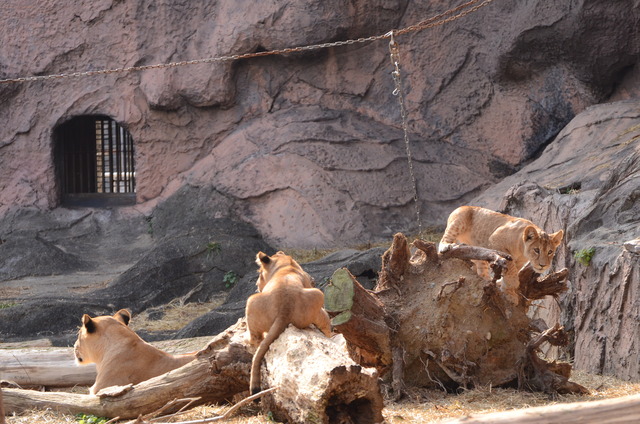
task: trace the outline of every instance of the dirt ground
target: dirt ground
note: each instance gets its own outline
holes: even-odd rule
[[[487,413],[572,402],[586,402],[612,398],[635,394],[640,394],[640,382],[633,383],[621,381],[612,377],[592,375],[576,371],[573,376],[573,380],[587,387],[592,391],[591,395],[564,395],[552,397],[542,393],[521,392],[514,389],[507,389],[484,387],[468,390],[458,394],[449,394],[436,390],[412,389],[407,397],[398,402],[387,402],[383,411],[387,424],[435,423],[454,418],[459,418],[472,414]],[[77,423],[78,419],[74,416],[61,414],[51,411],[32,411],[26,414],[7,417],[7,424],[30,424],[37,423],[58,424]],[[157,423],[173,423],[206,419],[222,415],[231,407],[227,405],[215,405],[198,407],[178,416],[159,418]],[[222,422],[233,424],[251,424],[275,422],[268,415],[260,412],[259,406],[252,404],[240,408],[235,415]]]

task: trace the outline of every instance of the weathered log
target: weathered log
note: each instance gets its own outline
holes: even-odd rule
[[[477,246],[473,246],[460,244],[458,245],[448,245],[446,249],[440,253],[440,257],[444,259],[449,258],[484,261],[488,262],[494,274],[494,280],[498,280],[507,268],[508,262],[512,260],[511,256],[505,253]]]
[[[0,380],[13,383],[22,388],[51,387],[57,387],[88,386],[92,385],[96,377],[96,369],[95,364],[79,367],[75,362],[72,348],[33,348],[29,349],[0,349]]]
[[[376,340],[364,330],[371,326],[362,325],[366,317],[340,323],[336,330],[342,332],[349,345],[357,346],[361,358],[371,358],[380,371],[393,370],[391,384],[396,396],[404,385],[437,386],[453,389],[462,386],[511,384],[520,381],[545,384],[531,384],[527,387],[551,392],[566,391],[585,393],[586,389],[568,382],[570,365],[548,363],[537,356],[538,348],[530,344],[534,326],[527,314],[528,301],[514,302],[511,294],[504,293],[497,283],[511,258],[507,254],[475,246],[455,245],[438,255],[435,243],[416,240],[413,245],[417,248],[412,255],[404,235],[397,233],[389,250],[383,256],[379,282],[373,293],[364,291],[364,296],[354,297],[350,311],[357,309],[360,301],[378,305],[373,318],[378,322],[384,322],[390,339],[382,348],[370,350]],[[563,288],[566,272],[562,271],[540,279],[538,275],[523,273],[526,279],[521,285],[527,294],[552,295]],[[469,261],[489,261],[493,271],[493,281],[486,281],[476,274]],[[537,359],[538,372],[523,372],[522,365],[531,363],[531,359]],[[392,366],[380,362],[381,351],[387,358],[391,352]],[[515,287],[517,296],[525,299],[524,294]],[[554,341],[553,337],[544,337],[540,342]],[[354,288],[356,279],[350,278]]]
[[[80,394],[13,389],[4,389],[6,413],[18,413],[36,408],[51,409],[70,414],[83,413],[108,417],[133,418],[151,413],[168,405],[164,413],[174,412],[187,404],[191,407],[207,403],[226,403],[236,395],[248,391],[250,366],[254,350],[247,342],[245,321],[239,322],[211,340],[205,348],[199,351],[194,361],[168,373],[132,386],[117,387],[101,390],[96,396]],[[299,394],[293,401],[276,394],[280,388],[264,403],[275,413],[285,416],[292,422],[309,422],[301,418],[302,412],[313,410],[319,422],[331,423],[332,414],[342,411],[352,415],[363,414],[373,417],[381,417],[382,401],[376,370],[365,370],[348,358],[344,345],[339,345],[315,330],[295,330],[291,326],[279,337],[285,340],[284,348],[279,348],[278,339],[267,353],[263,367],[263,381],[284,387],[283,392],[289,396],[305,387],[304,395]],[[299,349],[296,362],[287,349],[291,331],[296,331]],[[321,373],[320,377],[308,379],[310,368]],[[307,366],[309,357],[317,358],[311,367]]]
[[[527,354],[527,360],[523,361],[523,365],[519,380],[519,387],[523,389],[553,393],[565,394],[569,393],[590,394],[588,389],[576,383],[569,381],[571,366],[567,363],[548,362],[540,358],[538,355],[541,343],[547,342],[554,346],[566,346],[568,343],[568,336],[562,327],[558,323],[553,327],[548,329],[532,339],[531,339],[526,348]]]
[[[398,286],[410,264],[410,249],[406,237],[400,233],[394,235],[391,247],[383,254],[381,269],[378,278],[377,290],[380,291],[392,289],[398,290]]]
[[[575,424],[602,424],[625,423],[640,423],[640,395],[631,395],[619,398],[587,402],[579,402],[529,408],[518,410],[485,414],[477,414],[446,421],[442,424],[539,424],[552,423]]]
[[[252,355],[244,344],[245,323],[242,320],[212,340],[207,347],[199,352],[196,360],[168,373],[133,386],[115,387],[102,390],[96,396],[61,392],[40,392],[31,390],[11,389],[4,389],[6,413],[19,413],[33,409],[50,409],[71,414],[84,413],[107,417],[133,418],[158,410],[174,400],[188,399],[188,401],[176,402],[174,407],[167,409],[167,413],[174,412],[189,402],[194,406],[207,403],[221,403],[248,389],[249,371]]]
[[[392,362],[390,329],[386,323],[387,315],[384,309],[384,305],[373,295],[368,292],[347,269],[343,268],[335,271],[325,289],[325,308],[330,315],[335,316],[332,322],[336,331],[342,334],[348,342],[347,347],[352,358],[362,366],[377,368],[380,374],[384,374]]]
[[[565,268],[559,271],[550,273],[544,276],[539,275],[528,262],[518,273],[518,278],[520,282],[519,289],[522,295],[521,299],[525,306],[530,305],[532,301],[541,299],[547,296],[551,296],[557,298],[559,294],[565,292],[568,288],[566,281],[569,271]]]
[[[59,348],[47,347],[40,341],[38,347],[32,347],[27,343],[25,348],[17,349],[24,344],[3,344],[0,350],[0,381],[7,381],[16,385],[21,388],[38,388],[42,387],[53,388],[80,386],[91,386],[96,379],[96,369],[95,364],[80,366],[76,365],[72,348]],[[201,337],[196,339],[184,340],[176,340],[155,342],[151,344],[169,353],[182,353],[196,351],[211,338]]]
[[[278,421],[294,423],[322,422],[327,423],[380,423],[384,421],[382,414],[383,400],[380,390],[377,371],[372,368],[364,368],[352,361],[344,347],[344,339],[339,335],[330,340],[314,330],[301,330],[292,326],[271,345],[262,367],[263,381],[270,387],[277,387],[276,391],[262,397],[263,409],[271,412]],[[310,350],[309,342],[314,341]]]

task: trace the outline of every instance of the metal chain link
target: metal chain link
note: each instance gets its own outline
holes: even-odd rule
[[[390,38],[392,34],[399,35],[434,27],[448,23],[474,12],[495,0],[471,0],[466,3],[420,22],[414,25],[398,30],[391,31],[384,34],[361,38],[297,47],[260,52],[219,56],[210,58],[146,65],[78,72],[65,73],[46,75],[0,79],[0,84],[18,83],[49,80],[76,77],[84,77],[120,73],[124,73],[156,69],[162,69],[201,64],[230,61],[276,55],[284,55],[288,54],[356,44]]]
[[[402,84],[400,69],[400,63],[399,46],[395,39],[393,31],[389,42],[390,58],[393,66],[392,75],[395,88],[392,94],[397,97],[402,123],[403,134],[408,164],[409,171],[412,183],[413,191],[413,197],[418,227],[418,234],[422,234],[422,226],[418,193],[417,186],[417,181],[415,175],[410,145],[407,114],[404,102],[404,94]]]

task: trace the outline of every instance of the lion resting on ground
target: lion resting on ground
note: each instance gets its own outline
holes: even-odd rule
[[[300,266],[296,261],[282,252],[278,252],[270,257],[262,252],[258,252],[256,262],[260,267],[258,280],[256,284],[259,292],[249,297],[246,307],[246,319],[250,338],[249,342],[254,345],[259,345],[252,362],[250,384],[252,395],[260,391],[260,370],[261,362],[272,342],[291,324],[301,329],[308,327],[313,324],[328,337],[332,336],[329,316],[323,308],[324,300],[324,295],[322,291],[313,287],[312,279]]]
[[[136,384],[175,369],[195,359],[195,353],[175,355],[164,352],[142,340],[135,332],[127,326],[132,316],[128,310],[122,308],[112,316],[101,316],[93,318],[86,314],[82,315],[82,326],[79,331],[78,338],[74,345],[74,352],[77,365],[96,363],[97,375],[95,383],[90,389],[90,394],[95,394],[103,388],[118,385]]]

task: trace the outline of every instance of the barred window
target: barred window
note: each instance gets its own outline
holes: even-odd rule
[[[106,116],[80,116],[72,119],[58,126],[54,131],[54,154],[60,194],[63,205],[98,206],[131,204],[135,202],[135,171],[133,139],[127,130],[112,119]]]

